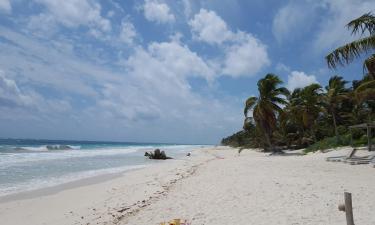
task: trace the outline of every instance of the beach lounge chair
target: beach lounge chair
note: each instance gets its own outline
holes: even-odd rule
[[[375,168],[375,158],[370,162],[371,166]]]
[[[353,148],[347,153],[348,154],[344,156],[328,157],[327,156],[326,161],[335,162],[340,162],[344,160],[349,159],[353,157],[354,157],[355,154],[357,150],[357,148]]]
[[[364,164],[368,164],[372,161],[375,160],[375,153],[371,154],[373,155],[370,155],[362,157],[354,157],[343,160],[344,163],[347,163],[353,165]]]

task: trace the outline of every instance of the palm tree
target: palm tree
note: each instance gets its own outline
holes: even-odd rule
[[[297,88],[293,90],[293,91],[288,97],[288,103],[284,110],[284,115],[280,118],[287,120],[282,122],[289,124],[290,127],[294,127],[294,132],[287,132],[289,137],[294,139],[297,143],[294,143],[299,147],[303,146],[303,139],[305,135],[304,117],[302,112],[303,110],[303,98],[301,97],[302,93],[302,89],[301,88]]]
[[[279,87],[282,82],[279,77],[273,74],[267,74],[264,78],[260,79],[257,84],[259,93],[259,97],[251,97],[246,100],[244,111],[245,117],[248,117],[248,113],[251,109],[253,112],[253,117],[255,121],[257,127],[259,127],[264,135],[266,143],[271,151],[275,151],[272,144],[272,134],[275,129],[277,122],[277,114],[280,114],[282,111],[281,105],[286,105],[287,101],[283,96],[287,96],[289,94],[288,90],[284,87]]]
[[[301,121],[300,122],[303,127],[303,133],[310,133],[310,138],[311,136],[314,141],[318,141],[315,134],[316,132],[316,121],[319,115],[323,110],[323,102],[322,100],[323,96],[322,87],[318,84],[312,84],[300,89],[295,89],[292,95],[295,97],[291,99],[291,104],[295,107],[294,111],[297,113],[295,117],[300,117]],[[308,138],[307,136],[303,138]]]
[[[331,114],[333,122],[334,130],[336,138],[336,140],[339,144],[339,136],[337,126],[337,120],[338,120],[340,104],[341,104],[343,100],[348,98],[348,95],[349,91],[345,86],[347,82],[347,81],[343,80],[343,77],[339,76],[334,76],[329,79],[329,84],[325,87],[326,91],[325,99],[327,111]]]
[[[367,100],[374,100],[375,98],[375,80],[370,80],[364,82],[356,88],[354,93],[355,93],[356,100],[357,100],[359,104]]]
[[[375,119],[374,113],[375,111],[375,80],[371,80],[371,79],[368,74],[360,81],[353,82],[354,94],[356,105],[357,109],[358,107],[358,112],[366,112],[366,117],[365,121],[371,121]]]
[[[361,38],[352,42],[346,44],[336,49],[325,57],[328,65],[331,68],[335,68],[338,64],[343,66],[343,65],[351,63],[355,58],[359,58],[363,54],[370,54],[374,51],[375,47],[375,16],[370,13],[366,13],[360,17],[351,21],[346,25],[348,29],[352,29],[352,35],[360,33],[361,35]],[[364,69],[367,69],[372,79],[375,79],[375,54],[372,54],[369,58],[365,60],[364,65]],[[362,36],[368,32],[370,36],[362,37]]]

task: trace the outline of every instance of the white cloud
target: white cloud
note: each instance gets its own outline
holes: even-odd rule
[[[309,75],[303,72],[297,71],[292,71],[290,75],[288,75],[288,79],[287,88],[292,91],[297,88],[302,88],[311,84],[315,83],[319,83],[314,75]]]
[[[169,7],[166,3],[162,3],[155,0],[145,0],[145,2],[143,6],[144,16],[145,16],[147,20],[159,23],[165,23],[174,22],[175,20],[175,16],[170,12],[170,8]]]
[[[278,10],[273,20],[272,29],[273,34],[277,40],[280,42],[288,40],[292,40],[302,35],[307,31],[309,31],[314,20],[315,16],[315,11],[318,5],[318,1],[302,0],[304,1],[291,1],[286,5]]]
[[[53,137],[68,138],[65,134],[77,138],[123,139],[145,141],[170,141],[213,142],[237,129],[242,123],[241,113],[242,102],[238,103],[232,98],[219,100],[209,95],[200,94],[188,83],[192,77],[209,81],[215,78],[216,73],[207,61],[177,39],[166,42],[153,42],[145,47],[138,46],[124,60],[121,69],[115,69],[110,65],[101,64],[78,57],[65,46],[63,42],[54,47],[48,42],[38,40],[10,30],[0,26],[0,37],[6,40],[12,40],[13,44],[6,42],[0,43],[0,65],[9,75],[6,79],[16,81],[20,96],[29,96],[32,100],[32,106],[24,109],[16,108],[0,108],[0,119],[3,125],[5,119],[14,113],[13,120],[20,119],[30,126],[43,126],[40,132]],[[0,135],[10,135],[4,131],[0,131]],[[29,128],[23,127],[26,133]],[[33,119],[28,118],[33,115]]]
[[[0,106],[17,107],[23,106],[27,106],[33,104],[33,103],[32,99],[28,96],[24,95],[19,89],[15,81],[11,79],[5,77],[4,72],[0,70]]]
[[[122,82],[107,84],[102,91],[102,96],[98,104],[100,108],[96,115],[105,112],[112,117],[118,118],[124,120],[129,127],[134,123],[139,125],[132,127],[133,133],[142,126],[146,126],[152,130],[158,130],[158,127],[165,129],[178,130],[182,127],[190,133],[186,136],[198,135],[199,132],[218,126],[229,123],[229,119],[233,124],[237,124],[228,117],[235,116],[234,110],[230,110],[222,102],[202,96],[193,92],[188,80],[190,77],[194,76],[209,80],[213,78],[215,72],[196,53],[192,51],[186,46],[178,42],[172,41],[168,42],[154,42],[148,45],[145,49],[140,47],[127,59],[125,64],[128,76],[127,79]],[[152,136],[157,136],[167,132],[170,135],[175,136],[166,130],[157,132]],[[196,129],[198,133],[190,132]],[[140,127],[139,123],[146,123]],[[223,116],[223,112],[228,115]],[[223,131],[228,128],[222,128]]]
[[[346,29],[346,24],[352,20],[364,14],[369,12],[375,8],[375,1],[371,0],[322,0],[325,4],[325,10],[327,11],[328,15],[323,21],[320,26],[316,39],[315,44],[316,49],[321,50],[325,50],[337,47],[354,39],[358,37],[351,36],[351,32]]]
[[[228,29],[227,25],[224,20],[220,17],[213,11],[209,11],[205,9],[201,9],[199,13],[194,16],[194,18],[189,21],[189,25],[190,25],[194,38],[198,40],[206,42],[210,44],[221,44],[225,41],[232,38],[233,36],[232,32]]]
[[[237,36],[243,36],[239,42],[232,45],[226,50],[225,62],[224,63],[223,73],[234,77],[245,76],[252,76],[258,72],[264,67],[270,64],[266,48],[260,41],[249,34],[242,33],[238,33]]]
[[[164,65],[165,69],[171,70],[174,76],[201,76],[207,80],[211,80],[215,74],[211,69],[205,62],[202,58],[199,57],[197,53],[191,51],[188,47],[176,42],[171,42],[155,43],[150,44],[148,48],[149,53],[157,60]]]
[[[186,18],[189,18],[192,12],[192,5],[190,1],[191,0],[182,0],[182,4],[184,9],[184,14]]]
[[[12,8],[10,0],[0,0],[0,12],[10,13],[12,9]]]
[[[57,23],[70,28],[76,28],[80,26],[86,26],[90,28],[92,33],[108,32],[111,31],[111,21],[101,16],[101,5],[94,0],[66,0],[62,1],[58,0],[34,0],[45,7],[46,11],[38,15],[32,16],[31,19],[33,28],[37,28],[38,22],[42,29],[46,29]],[[46,26],[44,22],[46,22],[49,27],[43,28],[43,26]]]
[[[224,52],[224,58],[221,67],[222,67],[220,73],[233,77],[246,76],[253,76],[263,68],[271,63],[268,57],[266,46],[259,40],[249,33],[238,31],[235,33],[230,30],[224,20],[213,11],[209,11],[205,9],[201,9],[189,22],[193,35],[194,39],[205,42],[209,44],[218,46]]]
[[[120,32],[120,40],[125,43],[128,44],[133,44],[134,39],[137,35],[134,25],[130,22],[126,21],[123,21],[121,25]]]
[[[21,53],[14,45],[9,45],[3,44],[1,47],[0,62],[0,66],[5,71],[19,71],[20,76],[32,83],[36,83],[48,87],[52,87],[57,91],[73,93],[85,96],[96,96],[96,91],[87,83],[97,80],[106,81],[112,81],[117,79],[114,75],[104,70],[97,64],[92,64],[75,56],[71,51],[70,46],[64,47],[65,43],[54,45],[45,41],[42,43],[39,41],[22,35],[0,26],[0,36],[15,43],[22,49],[27,49]]]
[[[18,122],[26,120],[29,122],[32,121],[46,122],[46,120],[50,120],[50,116],[62,116],[66,117],[67,112],[71,113],[72,109],[71,105],[68,100],[62,99],[58,99],[54,98],[48,99],[34,91],[29,88],[23,90],[17,85],[16,81],[10,78],[5,76],[3,71],[0,71],[0,118],[9,122],[12,121],[18,121]]]
[[[313,49],[319,51],[324,51],[331,49],[355,39],[351,34],[345,27],[348,22],[370,11],[375,8],[375,1],[371,0],[318,0],[314,1],[310,0],[302,0],[300,1],[290,1],[284,6],[279,9],[274,18],[273,21],[272,31],[276,39],[280,42],[290,40],[292,41],[304,35],[308,34],[313,37]]]
[[[288,68],[288,66],[284,64],[279,62],[276,66],[276,67],[275,69],[279,72],[285,72],[289,73],[291,70],[289,66]]]

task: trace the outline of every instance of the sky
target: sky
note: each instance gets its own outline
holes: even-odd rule
[[[249,97],[257,95],[257,81],[268,73],[278,74],[290,90],[313,83],[319,83],[325,87],[330,76],[339,74],[347,80],[360,79],[363,75],[361,59],[346,67],[335,70],[328,69],[324,59],[325,55],[340,45],[356,38],[344,27],[350,20],[375,9],[375,0],[167,0],[0,0],[0,138],[22,138],[123,141],[216,144],[222,138],[242,129],[244,101]]]

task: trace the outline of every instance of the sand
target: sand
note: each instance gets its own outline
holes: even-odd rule
[[[353,166],[341,163],[325,162],[325,157],[346,154],[347,149],[325,153],[318,153],[302,156],[291,154],[284,156],[272,156],[254,151],[244,150],[239,157],[237,150],[225,147],[219,147],[214,149],[201,149],[193,152],[192,156],[179,160],[166,161],[150,167],[129,172],[105,179],[101,178],[94,182],[89,182],[39,191],[0,200],[0,214],[1,224],[11,225],[16,224],[65,224],[140,224],[151,225],[176,218],[188,219],[192,225],[264,224],[293,225],[307,224],[318,225],[345,225],[345,214],[337,209],[338,204],[343,203],[343,194],[346,190],[352,193],[354,216],[357,225],[375,225],[375,169],[367,165],[357,165]]]

